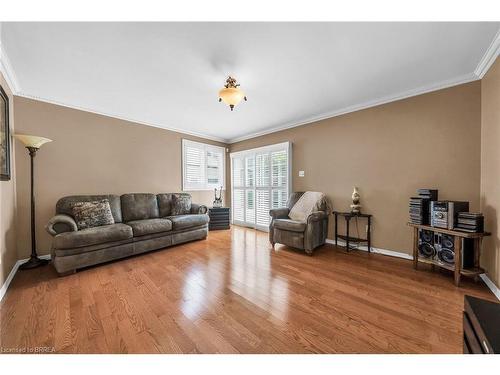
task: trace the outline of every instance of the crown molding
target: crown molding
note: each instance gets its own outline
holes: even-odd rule
[[[496,59],[499,55],[500,51],[500,28],[495,37],[488,48],[480,61],[477,66],[474,72],[478,79],[482,79]]]
[[[409,90],[393,95],[383,97],[366,102],[350,106],[330,112],[326,112],[319,115],[313,116],[261,131],[230,139],[228,143],[232,144],[238,142],[261,136],[296,127],[338,116],[362,110],[396,101],[423,94],[471,82],[480,79],[473,73],[471,73],[448,80],[414,89]]]
[[[20,92],[17,92],[16,96],[47,103],[64,107],[78,110],[125,121],[134,123],[136,124],[149,126],[182,134],[223,143],[227,145],[228,140],[224,138],[216,137],[208,135],[201,133],[188,131],[181,129],[173,127],[169,127],[155,123],[146,122],[139,120],[118,115],[110,113],[73,105],[71,105],[53,100],[40,97]]]
[[[0,39],[0,70],[6,81],[9,87],[11,92],[15,95],[20,91],[20,87],[16,76],[6,52]]]

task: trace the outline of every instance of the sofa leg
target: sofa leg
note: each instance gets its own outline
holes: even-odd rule
[[[76,273],[76,269],[72,269],[74,270],[65,271],[67,272],[58,273],[58,275],[59,277],[63,277],[71,275]]]
[[[305,250],[306,254],[310,256],[313,256],[313,250]]]

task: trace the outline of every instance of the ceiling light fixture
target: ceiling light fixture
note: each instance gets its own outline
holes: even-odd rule
[[[230,76],[229,76],[226,81],[224,88],[219,91],[219,102],[224,101],[224,103],[228,104],[232,112],[234,107],[238,104],[243,100],[247,101],[247,98],[242,90],[239,88],[240,84],[236,83],[236,79]]]

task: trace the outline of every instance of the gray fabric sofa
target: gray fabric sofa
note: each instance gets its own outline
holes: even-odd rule
[[[207,238],[209,219],[206,206],[191,203],[190,214],[171,216],[173,195],[190,195],[185,193],[167,193],[161,194],[135,193],[121,195],[84,195],[63,197],[56,203],[56,215],[47,223],[46,230],[53,236],[52,253],[52,263],[59,274],[73,273],[80,268],[85,267],[190,241]],[[108,198],[115,224],[102,226],[79,230],[72,214],[72,204],[77,202],[97,201]]]
[[[329,216],[326,207],[322,207],[323,210],[314,212],[307,218],[306,222],[302,222],[291,220],[288,216],[289,212],[295,204],[305,192],[296,192],[291,194],[287,202],[287,207],[270,210],[271,221],[269,228],[269,239],[273,247],[276,243],[280,243],[292,247],[304,250],[308,255],[312,255],[314,249],[326,243],[328,227],[328,220]]]

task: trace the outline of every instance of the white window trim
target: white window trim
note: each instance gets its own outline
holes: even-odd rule
[[[216,186],[218,190],[222,186],[222,190],[226,190],[226,149],[223,147],[194,141],[187,139],[182,139],[181,155],[182,173],[182,190],[187,192],[192,191],[212,191]],[[186,164],[184,163],[185,155],[185,146],[190,144],[197,146],[204,149],[205,155],[204,159],[205,161],[204,167],[205,169],[205,179],[203,187],[192,187],[186,186]],[[206,153],[209,150],[217,151],[222,153],[222,183],[217,185],[209,185],[206,180],[207,176],[207,172]]]
[[[288,171],[287,194],[288,198],[292,191],[292,161],[293,157],[292,152],[292,142],[285,142],[276,144],[230,153],[231,189],[231,222],[237,225],[249,227],[264,231],[268,231],[269,227],[264,227],[260,225],[247,223],[246,221],[234,220],[234,189],[232,172],[233,174],[233,159],[244,157],[258,153],[270,153],[274,151],[278,151],[286,148],[288,152]],[[261,188],[255,187],[255,191]],[[242,189],[240,186],[236,189]],[[247,189],[243,188],[243,192]],[[261,189],[267,189],[266,187]]]

